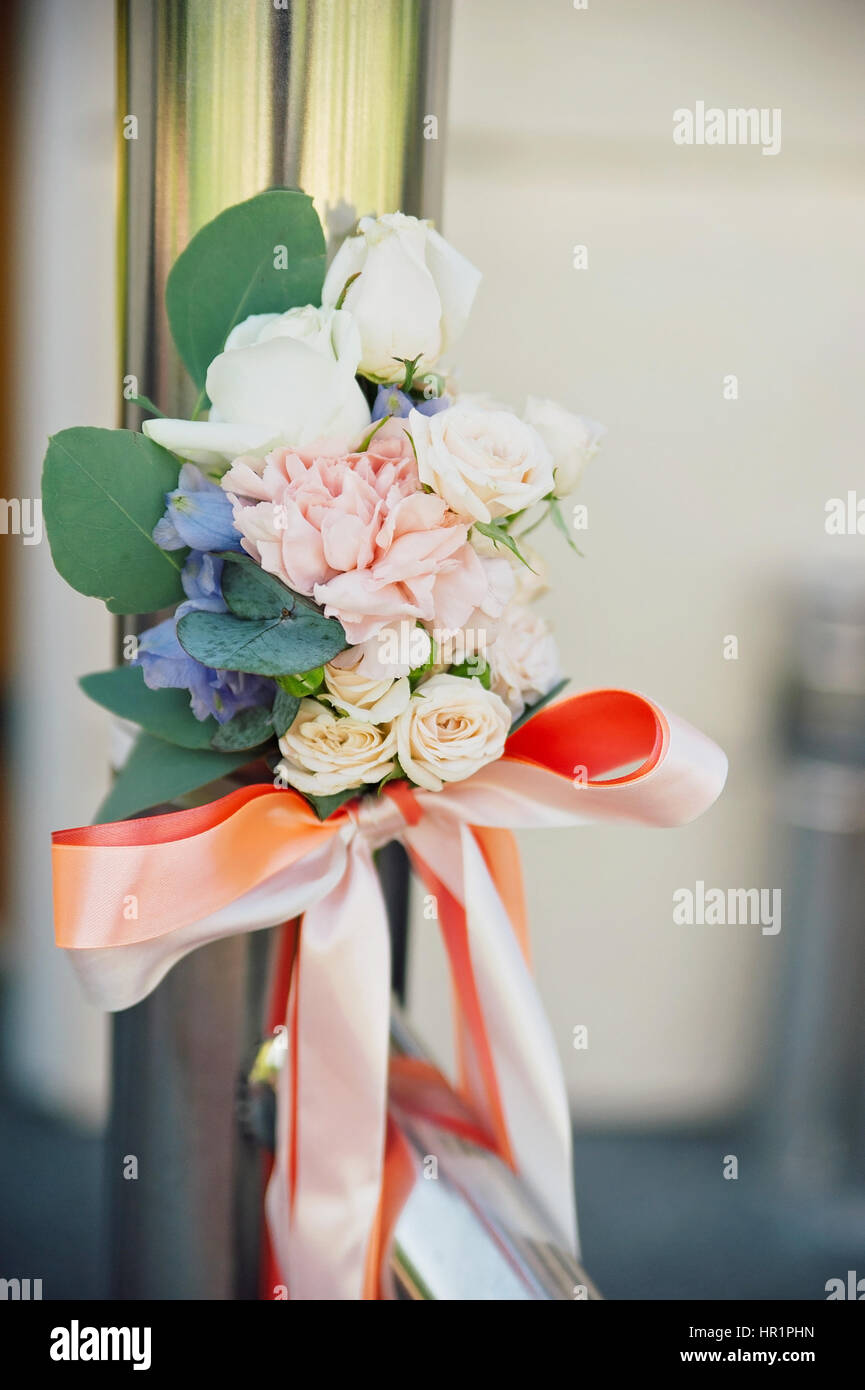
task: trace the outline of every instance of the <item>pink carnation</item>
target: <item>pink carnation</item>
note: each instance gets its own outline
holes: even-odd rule
[[[436,495],[422,492],[411,447],[403,432],[383,427],[365,453],[323,454],[279,448],[264,459],[239,458],[221,480],[233,503],[235,525],[242,535],[242,547],[268,571],[282,579],[289,587],[322,605],[326,614],[340,619],[350,643],[358,644],[399,619],[412,617],[440,628],[459,629],[488,598],[488,579],[481,561],[467,540],[468,530]]]

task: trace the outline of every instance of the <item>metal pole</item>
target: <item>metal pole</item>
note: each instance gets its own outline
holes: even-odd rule
[[[120,0],[118,72],[120,171],[119,245],[122,375],[170,415],[190,414],[194,397],[171,344],[164,309],[164,283],[174,258],[198,228],[224,208],[272,185],[300,186],[313,196],[333,245],[363,213],[397,210],[436,217],[440,210],[450,0]],[[112,1117],[106,1168],[111,1189],[113,1295],[125,1299],[226,1299],[256,1297],[261,1153],[237,1122],[235,1098],[260,1040],[270,935],[214,944],[187,957],[149,999],[115,1019]],[[389,874],[387,888],[394,922],[405,921],[405,876]],[[435,115],[439,138],[425,138],[424,121]],[[123,423],[136,428],[140,413],[127,404]]]

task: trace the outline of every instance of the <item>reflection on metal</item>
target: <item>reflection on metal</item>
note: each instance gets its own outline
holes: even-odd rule
[[[450,10],[446,0],[120,0],[118,66],[119,215],[121,346],[118,379],[136,378],[128,393],[149,395],[167,415],[188,415],[194,399],[169,338],[163,305],[165,281],[173,260],[197,229],[221,210],[272,185],[301,186],[314,197],[333,245],[359,214],[395,210],[439,216]],[[150,998],[116,1019],[113,1116],[106,1163],[112,1194],[113,1293],[122,1298],[249,1298],[256,1297],[261,1155],[253,1141],[239,1133],[233,1110],[238,1081],[248,1071],[261,1030],[269,934],[212,944],[182,961]],[[137,428],[141,414],[127,402],[122,423]],[[138,1179],[123,1178],[126,1157],[137,1159]]]
[[[398,1219],[389,1263],[394,1297],[417,1300],[494,1301],[594,1300],[601,1297],[581,1267],[560,1247],[514,1174],[497,1157],[428,1121],[399,1112],[399,1125],[412,1151],[418,1176]],[[392,1047],[397,1053],[420,1057],[423,1052],[397,1009],[392,1017]],[[429,1158],[436,1158],[435,1179],[429,1173]]]
[[[387,1269],[390,1296],[400,1300],[503,1301],[597,1300],[601,1297],[581,1267],[560,1246],[517,1177],[492,1153],[432,1122],[402,1111],[394,1112],[411,1153],[416,1177],[397,1221]],[[263,1145],[273,1148],[274,1088],[285,1054],[284,1039],[279,1035],[259,1049],[249,1082],[248,1127]],[[397,1005],[392,1012],[391,1045],[394,1053],[425,1060],[423,1052]]]
[[[793,662],[786,714],[787,767],[778,809],[787,834],[782,944],[787,965],[777,1063],[770,1103],[770,1139],[786,1184],[817,1202],[820,1193],[833,1201],[849,1197],[858,1211],[857,1226],[862,1231],[865,1190],[865,812],[865,574],[860,567],[846,568],[835,563],[831,574],[819,577],[803,594],[791,627]]]
[[[274,185],[301,187],[313,196],[332,246],[361,215],[398,209],[436,217],[440,206],[450,7],[446,0],[288,0],[278,7],[270,0],[127,0],[120,5],[119,114],[135,116],[134,139],[121,138],[121,212],[125,275],[122,375],[135,374],[140,389],[169,414],[189,414],[196,397],[173,350],[163,306],[164,287],[171,265],[195,231],[224,208]]]

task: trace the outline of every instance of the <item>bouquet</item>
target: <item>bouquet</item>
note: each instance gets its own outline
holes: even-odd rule
[[[342,1299],[383,1296],[388,1239],[411,1173],[398,1118],[412,1108],[486,1145],[521,1174],[554,1240],[576,1253],[568,1106],[557,1049],[532,982],[514,829],[614,821],[673,826],[701,814],[722,790],[727,760],[712,742],[644,696],[603,688],[547,704],[563,687],[553,635],[530,605],[543,588],[543,563],[526,538],[548,515],[574,544],[559,502],[574,490],[603,430],[549,401],[530,397],[523,414],[457,390],[449,359],[475,298],[479,273],[427,223],[398,213],[362,219],[326,271],[324,235],[310,199],[297,190],[271,190],[223,213],[191,239],[167,279],[167,311],[178,351],[200,395],[189,419],[168,419],[130,382],[130,395],[148,416],[141,433],[73,427],[49,442],[42,501],[54,562],[68,582],[118,614],[154,613],[158,620],[126,644],[126,665],[84,678],[86,693],[142,730],[95,825],[54,833],[55,930],[93,1000],[109,1010],[135,1005],[190,950],[226,935],[285,925],[271,1017],[281,1020],[275,1155],[266,1203],[278,1297]],[[388,1057],[390,935],[372,854],[394,838],[404,843],[445,941],[453,988],[457,1043],[457,1096],[438,1075]],[[193,793],[201,805],[130,820]],[[244,768],[228,795],[201,789]]]
[[[143,433],[74,428],[52,438],[45,463],[44,509],[55,565],[75,588],[103,599],[114,613],[173,612],[127,643],[130,665],[84,678],[87,695],[144,730],[104,809],[111,819],[169,800],[251,760],[266,759],[278,786],[296,788],[324,819],[342,803],[398,780],[435,792],[501,757],[509,733],[563,687],[554,638],[530,603],[544,588],[543,561],[523,538],[549,514],[573,544],[558,501],[574,490],[604,431],[548,400],[530,397],[522,417],[486,398],[458,394],[449,358],[471,310],[480,275],[429,223],[398,213],[363,219],[325,272],[324,236],[310,199],[295,190],[273,190],[227,211],[199,232],[176,262],[167,286],[167,308],[178,349],[201,395],[192,420],[166,419],[145,398]]]

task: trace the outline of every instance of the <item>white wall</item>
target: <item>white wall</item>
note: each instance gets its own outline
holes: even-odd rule
[[[21,497],[39,497],[41,464],[49,433],[74,424],[114,425],[118,395],[114,283],[115,176],[114,7],[110,0],[29,0],[17,58],[20,91],[16,159],[16,363],[14,428]],[[13,947],[17,986],[11,993],[10,1063],[16,1084],[38,1103],[56,1106],[83,1120],[97,1120],[103,1112],[107,1072],[107,1021],[84,1003],[68,963],[53,943],[50,861],[50,831],[88,822],[107,786],[107,722],[76,688],[78,675],[111,664],[111,620],[102,606],[73,592],[54,572],[47,542],[27,547],[10,537],[15,546],[16,678],[12,694],[14,839],[11,847]]]
[[[584,12],[561,0],[456,0],[445,216],[445,233],[485,271],[474,319],[458,352],[464,385],[520,404],[526,392],[549,395],[608,424],[609,436],[580,493],[591,515],[580,561],[552,530],[544,537],[554,588],[546,603],[575,689],[619,684],[648,692],[712,734],[730,754],[730,782],[722,803],[700,822],[679,832],[593,830],[522,836],[540,984],[561,1047],[575,1111],[581,1120],[698,1117],[739,1102],[760,1066],[765,1011],[782,944],[747,927],[681,928],[671,922],[671,891],[701,879],[726,887],[778,884],[769,841],[775,783],[774,690],[782,665],[781,591],[810,556],[865,555],[865,540],[824,535],[824,501],[863,483],[861,394],[865,357],[862,329],[863,6],[802,0],[653,0],[593,0]],[[709,105],[782,107],[782,150],[773,158],[754,148],[679,148],[672,143],[672,111],[702,99]],[[415,925],[414,1006],[419,1023],[447,1050],[442,967],[429,922]],[[572,1050],[572,1028],[589,1025],[589,1051]],[[722,660],[724,635],[739,636],[739,661]],[[739,376],[739,400],[722,399],[722,377]],[[587,244],[589,269],[572,269],[572,247]]]

